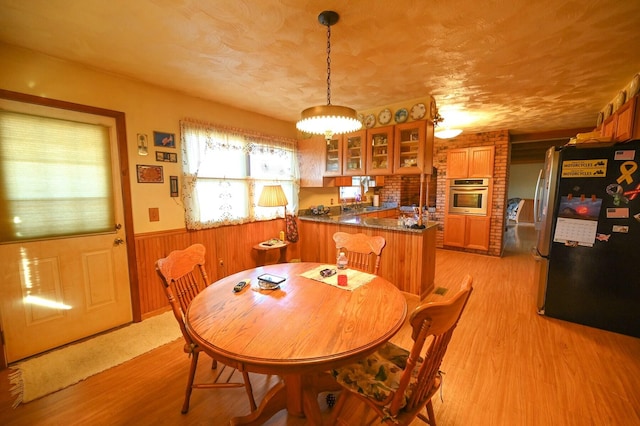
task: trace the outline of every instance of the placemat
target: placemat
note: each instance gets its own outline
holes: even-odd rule
[[[351,291],[371,281],[376,277],[375,275],[352,269],[336,270],[337,273],[329,277],[325,278],[321,276],[320,271],[324,269],[336,269],[336,265],[322,265],[301,274],[301,276],[328,284],[338,288]],[[348,286],[341,286],[337,284],[339,274],[347,275]]]

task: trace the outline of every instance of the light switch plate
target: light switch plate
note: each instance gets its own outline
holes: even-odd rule
[[[149,208],[149,221],[151,222],[155,222],[159,221],[159,208]]]

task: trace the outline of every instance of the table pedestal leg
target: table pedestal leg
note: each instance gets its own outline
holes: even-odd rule
[[[284,375],[282,381],[269,390],[260,404],[257,410],[246,416],[240,417],[232,418],[230,424],[233,425],[261,425],[279,411],[286,408],[290,415],[301,417],[306,417],[308,425],[315,426],[322,426],[322,416],[318,402],[318,387],[317,389],[318,380],[315,375],[304,376],[296,375]]]
[[[268,391],[257,410],[246,416],[232,418],[229,425],[262,425],[275,414],[283,409],[287,407],[287,390],[285,382],[281,381]]]

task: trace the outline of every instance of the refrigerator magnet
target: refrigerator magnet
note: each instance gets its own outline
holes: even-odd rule
[[[627,208],[607,208],[606,211],[607,218],[628,218],[629,216],[629,209]]]

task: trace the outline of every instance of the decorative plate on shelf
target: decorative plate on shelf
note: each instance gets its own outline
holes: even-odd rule
[[[638,92],[640,88],[640,74],[636,74],[632,80],[629,87],[629,98],[631,98],[635,96]]]
[[[601,112],[599,112],[597,118],[596,127],[599,127],[602,123],[604,119],[604,114],[601,110]]]
[[[357,118],[360,123],[364,126],[365,124],[365,118],[363,114],[359,113],[358,112]]]
[[[429,117],[432,121],[434,119],[436,114],[437,108],[435,99],[431,99],[430,103],[429,112]]]
[[[410,111],[411,118],[414,120],[419,120],[423,118],[426,114],[426,108],[424,104],[425,103],[418,103],[413,106]]]
[[[614,100],[613,111],[616,111],[625,103],[626,99],[626,92],[623,90],[618,94]]]
[[[397,110],[395,114],[395,122],[398,123],[403,123],[407,120],[408,116],[408,112],[406,108],[402,108],[398,110]]]
[[[374,114],[368,114],[365,118],[365,119],[364,123],[366,128],[372,128],[374,127],[376,123],[376,119]]]
[[[604,114],[604,119],[606,120],[612,114],[613,110],[613,105],[614,104],[610,103],[605,107]]]
[[[385,108],[379,113],[378,118],[378,122],[383,125],[387,124],[391,121],[392,115],[391,111],[387,108]]]

